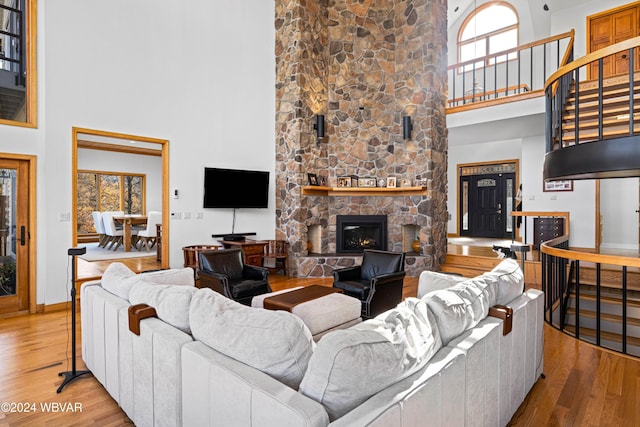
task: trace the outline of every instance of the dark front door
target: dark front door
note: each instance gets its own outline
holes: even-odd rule
[[[506,238],[511,236],[510,212],[513,208],[513,193],[514,173],[503,173],[501,174],[486,174],[461,177],[462,183],[467,190],[461,197],[468,197],[467,201],[462,200],[462,205],[467,207],[466,212],[467,218],[462,218],[462,223],[467,225],[461,231],[461,235],[476,237],[499,238]]]

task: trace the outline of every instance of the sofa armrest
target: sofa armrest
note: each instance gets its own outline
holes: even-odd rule
[[[146,304],[137,304],[131,306],[128,308],[129,330],[136,335],[140,335],[140,321],[147,318],[152,317],[157,317],[156,309]]]
[[[513,309],[510,307],[502,305],[496,305],[489,308],[489,316],[498,318],[503,320],[503,336],[507,335],[511,332],[512,328],[513,313]]]
[[[360,280],[361,272],[361,266],[352,266],[354,267],[349,267],[333,270],[334,281]]]

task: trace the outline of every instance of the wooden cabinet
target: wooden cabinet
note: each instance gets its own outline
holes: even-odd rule
[[[219,242],[223,245],[225,249],[236,248],[241,248],[243,252],[243,261],[246,265],[250,265],[262,267],[265,248],[268,242],[264,241],[247,240],[241,241],[230,241],[220,240]]]
[[[541,243],[563,235],[564,233],[564,218],[556,217],[539,217],[533,219],[534,229],[534,241],[533,246],[534,250],[539,250]]]

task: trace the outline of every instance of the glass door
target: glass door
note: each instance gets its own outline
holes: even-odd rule
[[[0,160],[0,314],[16,313],[29,310],[29,287],[28,278],[29,236],[28,223],[29,165],[27,161],[17,160]]]

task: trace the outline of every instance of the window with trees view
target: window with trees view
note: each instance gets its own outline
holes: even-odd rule
[[[145,175],[137,174],[128,174],[88,171],[78,171],[78,180],[77,187],[78,235],[95,233],[95,229],[92,216],[92,211],[122,211],[126,214],[143,214],[145,210],[145,198],[144,194],[145,182]]]
[[[459,63],[470,61],[476,58],[480,58],[510,49],[518,46],[518,30],[519,26],[518,17],[512,6],[504,2],[492,2],[483,5],[476,9],[467,18],[460,28],[458,39],[458,45]],[[464,66],[464,71],[469,71],[502,62],[507,60],[507,55],[502,55],[492,60],[483,60]],[[518,53],[508,54],[508,59],[514,59]]]

